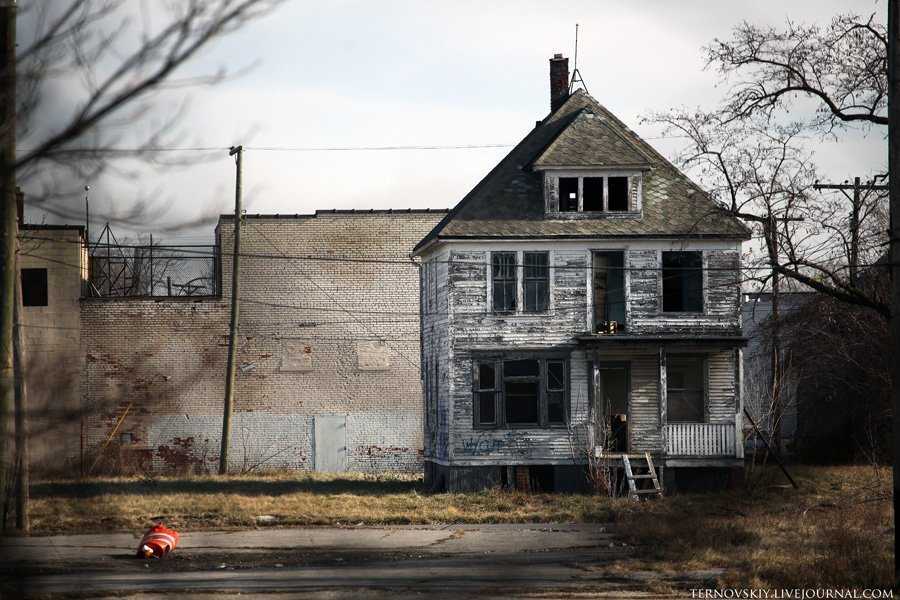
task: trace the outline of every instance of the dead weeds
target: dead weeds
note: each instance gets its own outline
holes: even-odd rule
[[[152,517],[163,516],[173,527],[189,530],[259,527],[256,516],[271,514],[273,526],[365,526],[415,524],[427,525],[540,522],[615,522],[614,529],[630,544],[639,547],[636,558],[622,559],[622,568],[654,569],[665,574],[706,569],[725,569],[719,584],[742,587],[891,587],[893,523],[889,472],[857,467],[795,467],[791,470],[801,489],[787,488],[777,468],[757,472],[748,487],[715,493],[679,495],[641,503],[588,495],[529,494],[496,490],[474,493],[425,493],[420,478],[401,475],[286,473],[222,477],[156,478],[109,478],[84,481],[47,481],[32,486],[34,533],[136,531],[144,528]]]

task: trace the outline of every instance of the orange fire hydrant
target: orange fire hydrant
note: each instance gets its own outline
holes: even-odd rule
[[[171,552],[176,548],[180,537],[178,532],[168,528],[161,523],[157,523],[148,530],[143,537],[139,545],[137,552],[137,557],[148,558],[161,558]]]

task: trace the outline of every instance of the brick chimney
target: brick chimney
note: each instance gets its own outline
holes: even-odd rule
[[[550,60],[550,82],[551,104],[551,112],[555,111],[565,102],[569,95],[569,74],[568,59],[561,54],[555,54]]]

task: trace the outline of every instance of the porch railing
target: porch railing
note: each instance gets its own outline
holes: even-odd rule
[[[699,423],[678,423],[665,425],[666,452],[670,456],[700,456],[709,457],[720,456],[725,457],[736,456],[735,425],[727,423],[723,424]]]

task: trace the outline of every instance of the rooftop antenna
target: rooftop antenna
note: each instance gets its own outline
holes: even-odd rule
[[[585,92],[588,93],[587,87],[578,68],[577,57],[578,59],[578,40],[579,24],[576,22],[575,31],[575,41],[574,60],[572,76],[569,88],[569,93],[571,94],[576,83],[580,83]]]

